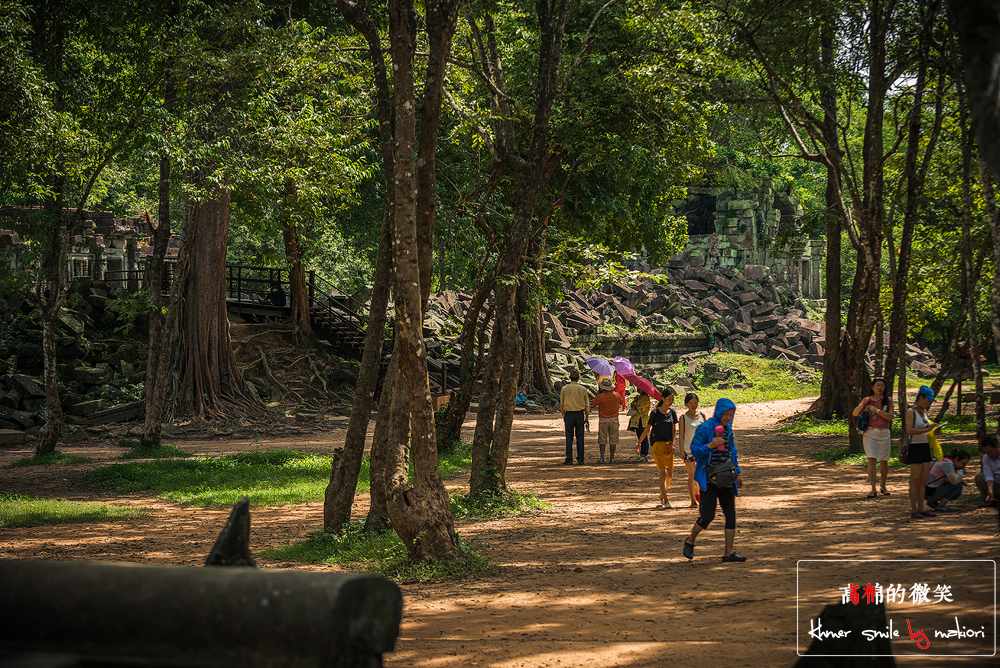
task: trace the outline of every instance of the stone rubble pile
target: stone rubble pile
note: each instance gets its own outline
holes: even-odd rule
[[[121,288],[93,282],[88,278],[76,278],[70,289],[70,297],[60,313],[56,329],[56,350],[60,384],[59,396],[66,423],[72,425],[100,424],[135,418],[142,410],[141,403],[132,401],[135,387],[145,379],[145,362],[139,346],[132,344],[108,344],[84,337],[88,330],[92,338],[96,330],[108,330],[121,322],[114,299],[124,293]],[[40,331],[34,328],[34,314],[27,302],[12,304],[0,299],[0,319],[4,319],[6,328],[17,327],[12,315],[18,310],[30,318],[29,322],[20,324],[20,328],[37,336],[38,343],[0,343],[0,429],[22,430],[29,436],[37,435],[37,430],[48,420],[43,375],[44,363]]]
[[[584,335],[637,332],[657,333],[702,332],[708,337],[708,351],[727,351],[801,363],[821,370],[826,340],[825,324],[817,320],[822,316],[787,288],[772,281],[768,267],[747,264],[743,269],[707,269],[683,257],[664,268],[639,267],[656,278],[629,285],[609,285],[590,293],[569,290],[562,301],[549,305],[542,312],[551,368],[582,367],[590,351],[575,344],[574,337]],[[424,328],[431,357],[457,359],[456,345],[470,295],[448,291],[431,297]],[[911,370],[923,377],[933,377],[940,367],[930,350],[908,343],[907,354]],[[870,369],[874,368],[874,337],[866,361]]]

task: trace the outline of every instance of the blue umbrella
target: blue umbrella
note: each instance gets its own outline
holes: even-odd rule
[[[590,368],[596,373],[603,376],[612,376],[615,370],[611,363],[602,357],[589,357],[586,362],[589,368]]]

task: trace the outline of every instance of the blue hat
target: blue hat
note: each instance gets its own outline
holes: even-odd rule
[[[934,392],[932,388],[927,386],[921,386],[918,391],[918,396],[924,396],[930,400],[931,402],[935,402],[935,397]]]

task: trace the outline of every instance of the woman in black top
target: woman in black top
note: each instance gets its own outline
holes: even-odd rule
[[[672,480],[674,457],[674,442],[675,426],[678,421],[676,413],[671,407],[675,397],[674,391],[668,389],[662,395],[655,409],[651,411],[647,427],[636,443],[641,443],[652,431],[653,455],[659,474],[661,508],[668,509],[672,508],[666,495]]]

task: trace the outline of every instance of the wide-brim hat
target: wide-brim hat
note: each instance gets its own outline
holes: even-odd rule
[[[599,387],[603,390],[614,390],[614,384],[610,378],[604,378],[599,382]]]

